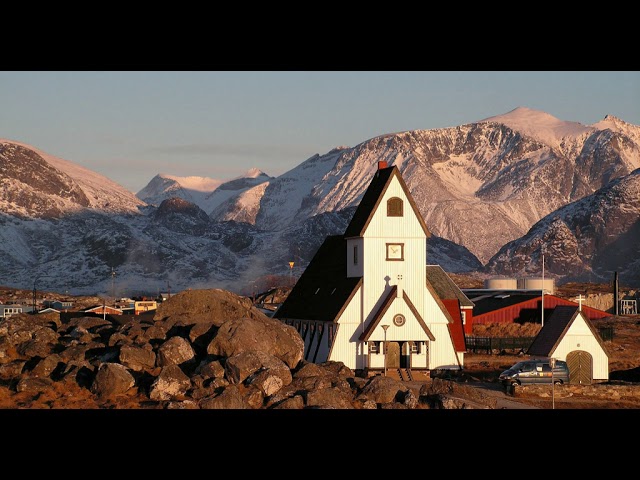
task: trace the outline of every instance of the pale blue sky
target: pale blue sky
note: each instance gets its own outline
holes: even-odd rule
[[[461,125],[508,112],[520,106],[543,111],[562,120],[593,124],[610,114],[640,126],[640,71],[514,71],[202,71],[27,71],[4,71],[0,73],[0,136],[30,145],[104,175],[136,193],[159,172],[179,176],[200,176],[224,180],[238,177],[254,166],[273,176],[281,175],[316,153],[324,154],[336,146],[353,146],[381,134],[418,129],[432,129]]]

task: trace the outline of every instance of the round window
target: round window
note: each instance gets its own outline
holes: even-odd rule
[[[394,316],[393,321],[396,326],[402,326],[404,325],[406,320],[404,316],[402,314],[398,314]]]

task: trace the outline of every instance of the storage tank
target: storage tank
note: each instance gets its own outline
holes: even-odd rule
[[[512,290],[517,289],[517,279],[513,278],[494,278],[492,279],[486,279],[484,283],[486,289],[497,290]]]
[[[518,280],[518,289],[527,290],[540,290],[544,289],[546,293],[551,294],[555,294],[555,278],[530,277],[528,278],[522,278]]]

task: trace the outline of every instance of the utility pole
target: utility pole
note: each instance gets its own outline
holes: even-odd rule
[[[32,314],[35,314],[36,312],[36,283],[37,279],[38,278],[34,279],[33,294],[33,305]]]
[[[545,273],[544,264],[544,252],[542,252],[542,286],[541,293],[542,291],[541,298],[541,326],[544,327],[544,289],[545,285],[544,280],[544,271]]]
[[[114,307],[116,306],[115,289],[115,277],[116,273],[113,267],[112,268],[112,273],[111,271],[112,281],[112,295],[114,303]]]
[[[32,312],[33,314],[37,313],[37,292],[36,285],[37,281],[41,278],[46,278],[49,276],[45,275],[39,275],[34,278],[33,289],[33,308]]]

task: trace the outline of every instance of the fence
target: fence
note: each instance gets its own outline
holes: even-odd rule
[[[506,351],[526,352],[533,341],[535,337],[489,337],[467,336],[466,341],[467,352],[492,354],[491,353],[496,350],[499,352]],[[614,327],[601,327],[597,329],[603,341],[611,341],[614,337]]]
[[[506,350],[526,351],[533,341],[535,337],[485,337],[467,336],[466,339],[467,352],[492,354],[491,353],[495,350],[501,351]]]

